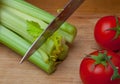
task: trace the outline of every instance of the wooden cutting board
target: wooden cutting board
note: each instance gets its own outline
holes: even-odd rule
[[[93,32],[96,21],[101,17],[107,15],[115,15],[120,16],[120,0],[96,0],[86,0],[83,4],[68,20],[68,22],[76,26],[77,30],[77,35],[72,45],[68,54],[68,56],[65,61],[64,61],[58,66],[57,70],[53,74],[49,75],[42,71],[38,68],[32,64],[26,61],[21,65],[18,63],[22,57],[7,47],[1,44],[0,45],[0,84],[82,84],[81,80],[79,77],[79,68],[81,61],[85,56],[87,54],[95,50],[92,48],[99,48],[94,39],[94,37]],[[33,4],[55,15],[57,15],[56,10],[63,7],[64,5],[68,0],[33,0],[27,0],[28,2]]]

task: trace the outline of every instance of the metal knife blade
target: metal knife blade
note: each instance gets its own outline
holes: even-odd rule
[[[29,56],[31,56],[39,47],[40,49],[40,47],[47,39],[49,37],[58,29],[59,29],[60,26],[70,17],[77,8],[81,5],[84,0],[70,0],[65,6],[63,10],[62,10],[60,14],[58,14],[56,18],[52,21],[44,31],[33,43],[27,51],[23,57],[20,61],[20,64],[25,60],[29,58]]]

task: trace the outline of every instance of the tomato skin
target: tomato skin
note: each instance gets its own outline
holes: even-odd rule
[[[109,64],[105,67],[104,65],[100,64],[94,65],[95,61],[94,59],[93,61],[93,59],[89,57],[85,57],[82,61],[80,65],[80,69],[79,71],[81,80],[83,81],[83,84],[120,84],[120,79],[111,80],[111,77],[113,73],[113,70]],[[119,70],[118,70],[120,74],[120,56],[119,56],[115,53],[110,51],[106,51],[109,53],[106,55],[111,56],[112,56],[111,60],[113,64],[119,68]],[[98,51],[94,51],[94,52],[89,55],[98,55]]]
[[[94,35],[96,41],[102,48],[111,50],[115,51],[120,50],[120,34],[117,39],[114,39],[115,35],[116,35],[116,31],[112,30],[108,30],[111,28],[115,28],[117,25],[116,26],[116,21],[115,16],[107,16],[103,17],[97,21],[96,26],[95,24]],[[118,18],[119,23],[120,25],[120,18]]]

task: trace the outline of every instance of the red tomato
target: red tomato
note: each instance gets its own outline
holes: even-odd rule
[[[105,57],[102,57],[102,56],[104,52],[104,50],[100,51],[94,51],[93,53],[89,54],[89,57],[85,57],[82,61],[80,65],[80,71],[79,69],[81,79],[83,82],[83,84],[120,84],[120,78],[119,78],[112,80],[111,81],[112,74],[113,76],[113,71],[114,71],[109,62],[106,62],[103,58]],[[119,57],[116,53],[109,51],[108,50],[106,56],[111,56],[110,61],[111,59],[111,61],[114,65],[114,66],[118,68],[118,72],[120,75],[120,55]],[[96,62],[95,58],[94,60],[92,56],[94,56],[94,58],[96,57],[98,58]],[[102,64],[106,63],[107,64],[106,66]]]
[[[102,17],[101,20],[100,18],[96,24],[94,32],[95,39],[96,41],[102,48],[117,51],[115,50],[120,50],[120,18],[117,17],[117,18],[114,16],[104,16],[106,17]]]

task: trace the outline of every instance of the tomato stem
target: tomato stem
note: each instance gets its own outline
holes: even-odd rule
[[[103,54],[106,60],[111,66],[114,71],[112,76],[111,79],[112,80],[116,80],[114,79],[120,78],[120,74],[118,73],[118,69],[111,61],[107,55],[107,51],[105,51],[104,54]]]
[[[116,33],[114,37],[113,36],[113,40],[117,39],[119,37],[120,33],[120,26],[119,19],[116,15],[115,18],[116,22],[116,26],[112,28],[106,30],[111,30],[116,31]]]
[[[114,38],[117,39],[119,37],[120,33],[120,26],[119,19],[116,15],[115,17],[116,21],[116,29],[115,27],[116,31],[116,34]]]
[[[96,56],[92,55],[91,58],[95,60],[95,65],[100,64],[104,64],[102,65],[107,66],[107,61],[104,56],[102,52],[100,51],[99,50],[98,56]],[[110,59],[111,57],[112,56],[107,57]]]
[[[113,71],[113,75],[111,76],[111,80],[116,80],[114,79],[120,78],[120,74],[118,72],[118,68],[113,64],[111,60],[110,60],[112,56],[107,56],[107,51],[105,50],[103,51],[99,51],[98,55],[96,56],[92,55],[91,58],[95,60],[95,65],[100,64],[104,64],[102,65],[107,66],[107,63],[110,64],[111,68],[112,66]]]

